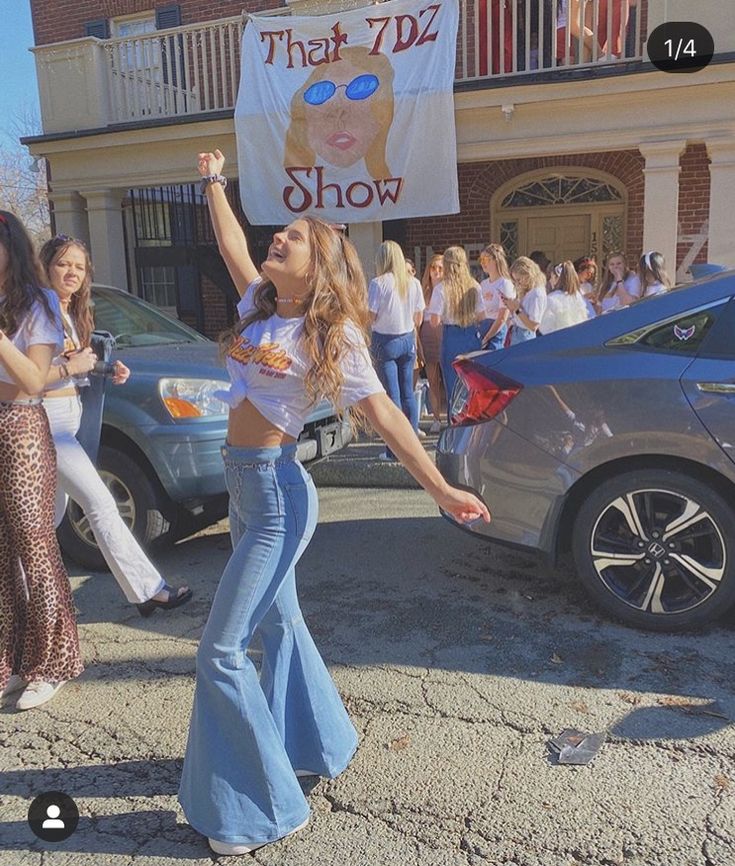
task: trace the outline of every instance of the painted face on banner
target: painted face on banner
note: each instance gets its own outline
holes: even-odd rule
[[[304,94],[306,131],[309,146],[326,163],[341,167],[352,165],[365,157],[381,129],[381,124],[375,112],[374,102],[381,97],[380,92],[381,84],[378,76],[364,71],[344,60],[329,69],[329,78],[314,83]]]

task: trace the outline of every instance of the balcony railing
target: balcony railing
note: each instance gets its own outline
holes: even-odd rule
[[[242,20],[239,16],[136,36],[101,40],[91,38],[35,47],[45,132],[90,128],[138,120],[193,115],[234,108],[239,82]],[[455,77],[459,82],[495,82],[512,76],[529,78],[572,68],[590,68],[605,64],[622,64],[641,57],[649,3],[662,0],[460,0],[461,13]]]

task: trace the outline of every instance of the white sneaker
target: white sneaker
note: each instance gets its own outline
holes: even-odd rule
[[[429,429],[429,434],[436,434],[440,433],[441,429],[441,424],[438,420],[434,420],[431,425]]]
[[[425,440],[427,435],[425,431],[420,428],[418,428],[416,432],[417,437],[421,440]]]
[[[65,681],[54,682],[36,681],[28,684],[16,704],[16,708],[20,710],[26,710],[40,706],[49,701],[61,688],[65,683]]]
[[[378,457],[379,460],[385,462],[396,462],[396,459],[390,456],[385,451],[381,453],[380,453]]]
[[[26,687],[27,685],[27,681],[18,675],[12,674],[9,678],[5,686],[0,694],[0,699],[4,698]]]
[[[251,845],[221,842],[212,838],[208,838],[209,845],[214,852],[219,855],[232,856],[243,855],[254,851],[266,845],[286,838],[305,828],[308,823],[309,819],[308,817],[302,824],[295,828],[284,836],[271,842],[267,842]]]

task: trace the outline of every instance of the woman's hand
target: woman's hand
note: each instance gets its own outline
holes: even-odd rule
[[[459,523],[468,523],[481,520],[488,524],[491,520],[491,516],[489,510],[479,498],[470,492],[449,486],[446,492],[436,497],[436,502],[443,511],[449,514]]]
[[[520,301],[516,298],[510,298],[503,296],[502,300],[506,308],[512,313],[516,313],[520,306]]]
[[[114,385],[120,385],[125,383],[128,379],[130,375],[130,370],[124,363],[117,359],[114,363],[114,373],[111,380]]]
[[[68,355],[65,364],[70,374],[74,376],[86,374],[92,370],[98,359],[96,355],[89,346]]]
[[[213,152],[202,152],[198,154],[197,168],[200,175],[204,177],[222,173],[225,161],[225,157],[218,148]]]

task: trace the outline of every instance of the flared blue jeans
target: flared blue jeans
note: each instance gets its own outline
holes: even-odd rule
[[[222,448],[230,502],[230,523],[233,551],[223,573],[197,653],[195,696],[179,796],[187,821],[200,833],[223,842],[256,845],[279,839],[305,821],[310,809],[294,771],[299,770],[333,778],[347,766],[357,746],[357,735],[334,684],[303,619],[296,592],[295,567],[316,528],[318,507],[314,482],[296,459],[296,445],[273,448]],[[257,632],[261,640],[263,653],[260,675],[246,651]]]

